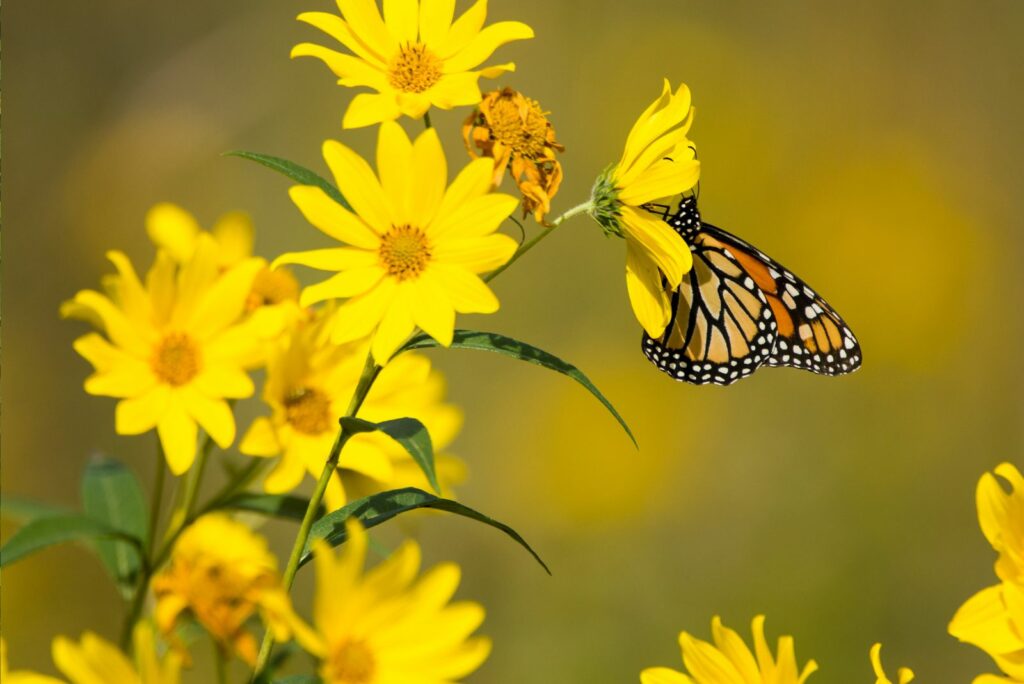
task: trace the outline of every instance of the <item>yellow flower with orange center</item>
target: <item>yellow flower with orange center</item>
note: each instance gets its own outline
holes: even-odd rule
[[[226,399],[250,397],[255,388],[245,369],[254,360],[260,337],[260,321],[245,317],[246,301],[256,274],[266,263],[259,259],[245,259],[221,273],[217,245],[208,235],[199,236],[193,256],[179,268],[168,254],[161,250],[143,285],[125,254],[113,250],[107,254],[119,273],[105,281],[107,294],[84,289],[62,307],[62,315],[88,319],[105,334],[90,333],[76,340],[73,348],[93,365],[96,371],[84,383],[89,394],[119,398],[115,413],[115,429],[119,435],[141,434],[156,428],[170,469],[178,476],[188,470],[195,458],[199,425],[223,449],[235,440],[235,421]]]
[[[316,590],[314,612],[316,636],[308,649],[321,659],[319,673],[325,684],[383,684],[414,681],[420,684],[450,684],[458,681],[478,668],[489,655],[491,644],[489,638],[471,635],[484,620],[484,607],[472,602],[450,602],[460,580],[460,569],[454,562],[437,565],[417,579],[421,556],[419,547],[414,541],[406,541],[387,559],[368,572],[363,572],[367,548],[367,535],[358,522],[351,520],[346,523],[348,539],[337,555],[324,541],[318,541],[313,545],[316,574]]]
[[[507,167],[523,196],[524,215],[532,212],[537,222],[542,222],[551,209],[550,203],[560,187],[563,177],[562,167],[555,155],[565,149],[557,142],[554,129],[537,101],[533,100],[510,88],[487,93],[478,107],[463,124],[463,138],[471,157],[483,156],[493,158],[495,166],[494,184],[498,185]]]
[[[315,478],[320,475],[339,429],[339,419],[345,412],[364,365],[367,343],[332,344],[325,332],[333,313],[330,307],[317,313],[314,319],[297,324],[269,360],[263,399],[272,409],[272,416],[257,418],[240,443],[240,452],[253,456],[268,457],[281,456],[264,483],[267,493],[287,493],[299,485],[307,471]],[[428,428],[435,451],[439,452],[451,442],[461,426],[462,412],[443,401],[444,383],[441,373],[432,369],[430,361],[420,354],[407,353],[397,357],[382,370],[361,407],[359,416],[372,422],[402,417],[416,418]],[[406,486],[422,486],[426,483],[414,461],[401,446],[382,433],[361,433],[350,438],[341,454],[338,473],[333,476],[326,491],[327,506],[333,511],[347,502],[342,476],[362,475],[361,491],[365,493]],[[461,462],[445,453],[436,453],[436,466],[442,487],[456,483],[461,472]]]
[[[403,115],[421,119],[431,106],[443,109],[476,104],[482,99],[478,83],[480,76],[493,78],[515,69],[512,63],[479,68],[499,46],[512,41],[533,38],[533,30],[525,24],[512,21],[499,22],[486,27],[487,0],[479,0],[455,21],[455,0],[383,0],[383,15],[373,0],[336,0],[342,16],[321,12],[305,12],[298,19],[320,29],[352,52],[347,54],[311,43],[302,43],[293,48],[291,57],[308,56],[321,59],[339,79],[340,86],[367,87],[378,92],[357,94],[348,107],[343,122],[344,128],[355,128],[393,120]]]
[[[674,94],[666,79],[662,94],[639,117],[629,134],[621,159],[598,178],[592,193],[591,215],[607,233],[625,238],[627,244],[626,267],[626,284],[634,314],[649,336],[656,338],[661,336],[670,319],[671,307],[668,293],[677,288],[692,265],[692,255],[684,240],[664,221],[644,211],[643,205],[658,199],[686,192],[697,184],[700,169],[692,143],[686,137],[692,121],[690,90],[682,84]]]
[[[176,542],[168,566],[153,578],[152,585],[156,598],[155,619],[162,634],[171,635],[179,621],[186,612],[202,625],[226,653],[233,652],[252,665],[257,659],[258,642],[246,623],[259,614],[279,642],[293,635],[301,639],[308,634],[308,628],[293,612],[290,600],[278,574],[276,557],[270,552],[264,539],[242,524],[223,514],[210,514],[200,518],[185,530]]]
[[[384,364],[418,326],[445,347],[452,342],[456,313],[494,313],[499,307],[498,299],[478,275],[496,268],[508,261],[518,246],[512,238],[494,231],[516,209],[516,198],[492,192],[492,161],[483,159],[470,162],[447,187],[447,163],[435,130],[423,131],[413,143],[398,124],[389,121],[380,126],[377,155],[379,177],[361,157],[337,141],[327,141],[323,148],[324,157],[353,212],[341,206],[317,186],[293,186],[289,195],[309,222],[329,236],[350,246],[284,254],[274,262],[299,264],[338,273],[327,280],[304,289],[299,300],[302,306],[338,298],[349,298],[337,310],[331,332],[331,340],[338,345],[373,334],[372,351],[378,363]]]

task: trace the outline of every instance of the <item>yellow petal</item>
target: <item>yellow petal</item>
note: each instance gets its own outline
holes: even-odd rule
[[[461,72],[454,74],[445,74],[427,93],[431,103],[435,106],[442,109],[449,109],[460,106],[467,106],[479,103],[482,97],[478,83],[481,72]]]
[[[194,460],[196,451],[198,435],[198,428],[195,420],[186,413],[183,407],[172,401],[168,403],[167,409],[160,416],[157,426],[159,436],[169,468],[174,475],[179,476],[190,468]]]
[[[1011,653],[1024,648],[1024,642],[1011,626],[1003,596],[1003,585],[994,585],[979,592],[965,602],[955,614],[948,628],[950,634],[961,641],[972,644],[991,653],[1000,654]]]
[[[306,472],[305,459],[299,454],[295,452],[296,445],[290,445],[271,471],[264,480],[264,491],[271,494],[278,494],[290,492],[300,484]]]
[[[656,266],[641,250],[634,242],[627,240],[626,280],[627,290],[633,311],[638,321],[650,337],[657,339],[661,337],[669,321],[671,313],[669,298],[661,284],[661,276]]]
[[[289,194],[293,202],[308,221],[327,235],[337,240],[366,249],[377,249],[380,241],[374,231],[357,216],[332,200],[321,188],[314,186],[294,186],[289,189]],[[284,261],[280,258],[274,261],[274,267],[282,263],[302,263],[298,261]]]
[[[380,14],[375,0],[336,0],[337,4],[353,35],[358,37],[361,41],[376,53],[384,57],[385,61],[399,49],[397,37],[390,34]]]
[[[326,300],[341,298],[347,298],[361,295],[375,286],[386,275],[386,271],[380,264],[343,271],[320,283],[306,287],[302,292],[299,305],[305,308]]]
[[[455,651],[446,656],[438,670],[439,675],[446,680],[458,680],[476,670],[488,657],[492,649],[492,640],[486,637],[474,637],[466,640],[457,647]]]
[[[436,130],[432,128],[420,134],[413,145],[410,173],[412,181],[410,209],[414,224],[421,226],[428,225],[434,218],[444,196],[447,183],[447,169],[446,160]]]
[[[323,12],[303,12],[296,18],[325,32],[360,57],[379,69],[385,68],[389,55],[378,54],[370,48],[353,33],[347,23],[340,17],[334,14]]]
[[[420,41],[433,48],[446,38],[454,18],[455,0],[421,0],[420,5],[419,28]]]
[[[448,347],[452,343],[455,320],[455,311],[452,304],[447,297],[444,289],[436,279],[420,277],[416,282],[415,286],[411,288],[411,308],[414,323],[443,346]]]
[[[518,245],[514,239],[504,234],[493,234],[488,236],[445,240],[439,243],[434,250],[433,257],[437,262],[460,267],[474,273],[483,273],[494,269],[506,263],[517,250]]]
[[[754,656],[737,632],[724,626],[719,616],[714,616],[712,624],[712,632],[715,645],[732,663],[746,681],[755,682],[760,679],[760,672]]]
[[[476,72],[482,77],[492,79],[498,78],[504,74],[517,71],[515,63],[509,62],[501,64],[485,67]]]
[[[145,221],[147,233],[152,241],[159,247],[167,251],[175,261],[184,262],[191,258],[194,251],[197,237],[201,229],[193,216],[178,205],[164,202],[153,206],[147,213]]]
[[[188,414],[197,422],[219,447],[226,450],[234,440],[236,429],[234,418],[230,407],[226,401],[222,399],[208,396],[198,391],[193,386],[185,386],[179,392],[182,401]]]
[[[379,256],[376,251],[357,248],[340,247],[342,248],[330,248],[283,254],[272,262],[271,268],[276,268],[281,265],[290,264],[297,264],[324,271],[340,271],[348,269],[365,267],[379,263]]]
[[[350,103],[345,113],[342,124],[345,129],[359,128],[397,119],[402,113],[397,101],[396,94],[390,91],[379,93],[361,93],[356,95]]]
[[[442,264],[433,264],[423,277],[436,281],[443,290],[447,298],[458,313],[482,313],[487,314],[496,312],[499,307],[499,301],[490,288],[477,276],[461,268]]]
[[[396,96],[396,103],[401,113],[413,119],[421,119],[430,107],[430,99],[425,93],[405,92],[399,91]]]
[[[474,4],[452,23],[451,27],[443,41],[437,42],[432,45],[439,57],[445,59],[464,49],[479,32],[485,23],[487,11],[487,0],[478,0]]]
[[[115,410],[115,430],[117,434],[126,435],[142,434],[154,428],[166,412],[169,405],[171,391],[167,385],[160,385],[155,387],[148,393],[119,401]]]
[[[404,283],[399,285],[392,301],[384,313],[374,335],[371,347],[374,358],[378,364],[384,365],[398,348],[413,333],[415,328],[411,306],[411,283]]]
[[[254,392],[254,385],[249,375],[239,368],[226,365],[216,364],[217,365],[206,364],[192,382],[195,389],[209,397],[219,397],[236,399],[250,397]]]
[[[340,344],[365,337],[378,325],[395,296],[397,288],[394,279],[386,278],[379,285],[363,295],[352,298],[339,307],[332,320],[332,342]]]
[[[686,120],[690,112],[690,92],[685,84],[681,84],[676,93],[672,94],[666,79],[662,94],[638,119],[630,133],[619,166],[623,172],[627,172],[630,167],[649,145],[676,126],[687,126]]]
[[[247,455],[265,457],[277,455],[281,449],[273,424],[269,418],[263,417],[258,417],[253,422],[241,441],[239,447],[240,452]]]
[[[672,669],[663,667],[653,667],[643,670],[640,674],[640,678],[641,684],[694,684],[692,679],[686,675]]]
[[[618,199],[627,205],[636,206],[661,198],[683,193],[693,188],[699,179],[700,167],[696,160],[679,162],[662,160],[639,174],[631,184],[620,191]]]
[[[493,161],[488,158],[481,158],[473,161],[463,168],[446,191],[438,211],[438,216],[444,216],[452,213],[469,201],[487,194],[491,190],[493,182],[494,166]]]
[[[683,660],[687,669],[697,681],[715,682],[715,684],[747,684],[729,660],[709,643],[694,638],[684,632],[680,637],[680,642],[683,652]]]
[[[465,47],[446,59],[444,63],[444,73],[453,73],[472,70],[490,57],[498,47],[512,41],[532,38],[534,34],[533,30],[524,23],[512,21],[505,21],[496,23],[488,26],[474,36]]]
[[[148,294],[143,287],[129,259],[121,252],[114,250],[107,252],[106,256],[114,265],[118,272],[117,289],[117,301],[127,317],[133,321],[136,325],[148,327],[153,319],[153,312]]]
[[[385,450],[387,447],[382,448],[381,442],[390,442],[390,438],[380,433],[364,433],[356,435],[346,443],[339,462],[339,467],[359,473],[380,482],[389,482],[394,475],[394,469],[390,459]]]
[[[413,144],[401,126],[390,120],[380,125],[376,157],[381,186],[389,201],[395,220],[399,225],[412,223],[414,215],[411,210],[415,168],[413,158]]]
[[[126,361],[120,364],[114,369],[92,375],[84,382],[84,388],[86,392],[95,396],[105,396],[119,398],[125,398],[136,397],[149,391],[154,388],[158,381],[147,363],[127,356]]]
[[[218,219],[211,232],[217,242],[220,252],[220,264],[225,267],[231,267],[252,256],[254,240],[252,220],[246,212],[236,211],[225,214]]]
[[[479,237],[493,233],[518,207],[520,201],[513,196],[497,193],[492,193],[469,200],[449,213],[439,213],[437,217],[427,228],[427,235],[438,245],[446,239]],[[671,228],[665,227],[671,232]]]
[[[401,45],[414,44],[418,41],[419,18],[419,0],[383,0],[383,17],[389,34]]]
[[[105,372],[124,364],[143,363],[139,359],[110,344],[107,340],[97,333],[90,333],[75,340],[73,344],[73,349],[91,363],[97,372]]]
[[[339,84],[348,87],[354,87],[365,86],[380,90],[388,87],[387,79],[384,73],[378,68],[363,59],[349,55],[312,43],[300,43],[292,48],[290,58],[311,57],[321,60],[339,79]]]
[[[359,216],[379,234],[383,234],[394,224],[392,212],[378,180],[367,162],[349,148],[336,141],[328,140],[323,144],[323,155],[335,178],[337,186]]]
[[[177,288],[175,263],[168,253],[162,250],[157,253],[155,262],[147,274],[146,279],[146,286],[153,310],[154,324],[163,325],[170,319],[176,299]]]
[[[172,325],[183,328],[192,317],[196,307],[220,275],[220,268],[216,243],[209,234],[201,233],[198,237],[195,251],[191,259],[179,269],[177,281],[177,294],[170,317]]]
[[[77,293],[74,299],[75,303],[92,311],[103,321],[104,327],[112,342],[117,346],[140,358],[147,358],[155,341],[155,335],[152,331],[137,327],[106,297],[94,291],[87,290]]]
[[[622,206],[621,211],[622,224],[628,240],[633,240],[659,268],[666,278],[669,288],[674,289],[678,287],[684,274],[692,268],[692,254],[682,237],[677,233],[664,221],[651,217],[640,211],[628,206]]]
[[[246,309],[246,303],[256,275],[266,265],[262,259],[250,258],[233,267],[219,278],[204,294],[198,302],[186,326],[190,334],[200,339],[209,339],[239,320]]]

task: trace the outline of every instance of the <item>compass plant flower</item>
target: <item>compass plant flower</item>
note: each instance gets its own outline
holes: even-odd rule
[[[683,276],[692,268],[692,255],[684,240],[665,222],[645,211],[642,206],[655,200],[686,192],[697,184],[700,169],[693,145],[687,136],[693,118],[689,88],[683,83],[674,94],[666,79],[661,95],[640,115],[630,132],[621,158],[598,178],[592,192],[590,214],[607,234],[625,238],[627,247],[626,264],[626,285],[634,314],[649,336],[659,338],[670,320],[671,308],[668,293],[679,286]]]
[[[314,613],[316,639],[309,650],[320,659],[319,675],[326,684],[383,684],[391,682],[416,682],[420,684],[451,684],[476,670],[488,656],[491,648],[490,638],[472,635],[484,618],[484,608],[476,602],[450,602],[460,582],[460,567],[453,563],[438,564],[417,579],[421,560],[420,547],[412,540],[405,542],[383,562],[364,574],[367,534],[356,520],[346,522],[347,541],[337,554],[321,539],[313,545],[316,574]]]
[[[494,160],[494,185],[499,185],[506,168],[522,193],[524,216],[532,213],[536,221],[542,223],[551,209],[551,200],[559,190],[563,177],[562,167],[556,155],[565,149],[556,139],[554,128],[537,101],[529,98],[511,88],[507,87],[487,94],[463,124],[462,133],[470,157],[487,157]]]
[[[717,615],[712,622],[713,643],[694,638],[685,631],[680,634],[679,639],[684,664],[689,674],[663,667],[648,668],[640,674],[641,684],[721,684],[728,682],[751,684],[802,684],[818,667],[812,659],[802,669],[798,668],[792,636],[779,638],[777,654],[773,656],[764,634],[764,616],[755,617],[752,624],[754,647],[753,651],[746,645],[738,633],[724,626]]]
[[[267,493],[285,493],[297,488],[307,471],[314,479],[320,476],[326,458],[337,435],[339,418],[344,415],[366,359],[367,342],[361,341],[335,346],[325,333],[332,320],[332,307],[325,307],[311,320],[297,323],[270,358],[262,397],[272,411],[270,416],[256,418],[238,447],[243,454],[259,457],[280,457],[263,484]],[[415,418],[427,427],[435,450],[446,448],[461,427],[462,412],[444,401],[444,379],[425,356],[408,352],[397,357],[382,370],[360,409],[360,417],[377,422],[400,416]],[[347,502],[344,480],[356,474],[364,479],[363,488],[378,491],[407,486],[422,486],[418,467],[405,449],[381,432],[355,434],[344,446],[336,472],[327,485],[326,499],[329,510],[337,510]],[[453,457],[438,453],[437,472],[443,487],[454,483],[453,468],[441,466]]]
[[[312,43],[302,43],[292,48],[291,57],[313,57],[321,60],[338,77],[340,86],[367,87],[377,92],[356,94],[344,115],[343,128],[356,128],[397,119],[401,114],[416,119],[422,118],[432,106],[446,110],[480,102],[481,94],[478,83],[480,77],[495,78],[516,68],[513,63],[481,67],[497,48],[511,41],[533,38],[533,30],[524,23],[513,21],[500,22],[484,27],[488,0],[479,0],[454,22],[454,0],[383,0],[383,17],[374,0],[337,0],[341,16],[323,12],[304,12],[297,19],[322,30],[352,53],[345,53]]]
[[[289,195],[308,221],[323,232],[347,246],[284,254],[273,265],[296,264],[337,273],[323,282],[304,288],[299,300],[303,308],[325,300],[348,298],[335,312],[330,338],[337,345],[373,334],[372,353],[378,364],[384,364],[418,326],[445,347],[452,342],[456,313],[494,313],[500,302],[478,275],[507,263],[518,246],[511,237],[494,232],[514,211],[519,202],[512,196],[492,192],[492,162],[484,158],[470,162],[446,188],[447,164],[436,132],[429,128],[412,143],[398,123],[386,122],[380,128],[377,150],[378,174],[355,152],[335,140],[324,143],[323,155],[353,211],[341,206],[317,186],[292,186]]]
[[[134,662],[114,645],[94,633],[86,632],[78,643],[61,635],[53,640],[52,647],[52,657],[58,669],[74,684],[179,684],[182,664],[181,654],[171,651],[162,656],[158,655],[152,626],[146,622],[139,622],[133,632]],[[60,681],[42,677],[37,684]],[[9,684],[14,684],[22,680],[11,679]],[[30,679],[22,684],[32,684]]]
[[[243,322],[246,301],[256,275],[265,263],[259,259],[245,259],[221,274],[217,246],[209,236],[200,236],[193,257],[179,268],[166,252],[160,251],[143,284],[127,257],[117,250],[107,253],[118,273],[106,281],[107,295],[93,290],[83,290],[61,308],[64,315],[86,318],[100,329],[75,340],[74,349],[94,366],[95,372],[84,383],[86,393],[120,399],[115,410],[115,430],[122,435],[140,434],[156,429],[169,467],[176,476],[186,472],[195,459],[199,426],[222,448],[228,448],[235,439],[235,421],[227,400],[251,396],[255,388],[245,369],[260,339],[252,319]]]

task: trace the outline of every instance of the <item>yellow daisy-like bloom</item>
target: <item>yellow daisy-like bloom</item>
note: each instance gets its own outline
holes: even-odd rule
[[[692,121],[690,90],[684,84],[673,94],[666,79],[662,95],[643,112],[630,131],[621,160],[598,178],[593,190],[591,214],[608,234],[624,237],[627,243],[626,276],[627,288],[634,314],[647,333],[654,338],[660,337],[669,321],[671,309],[667,291],[675,289],[692,266],[692,255],[684,240],[664,221],[651,215],[640,207],[655,200],[686,192],[697,184],[700,169],[692,143],[686,137]]]
[[[152,627],[147,623],[138,623],[133,633],[134,654],[137,662],[133,662],[114,645],[93,633],[87,631],[78,643],[65,637],[55,637],[52,646],[52,657],[59,670],[74,684],[179,684],[182,660],[179,654],[170,652],[161,658],[157,654]],[[49,682],[58,681],[47,678]]]
[[[679,637],[683,660],[689,674],[685,674],[669,668],[657,667],[644,670],[640,677],[642,684],[802,684],[818,667],[812,659],[802,670],[798,669],[792,636],[779,638],[777,655],[773,657],[764,635],[764,616],[755,617],[752,624],[754,647],[753,653],[737,633],[723,625],[720,618],[716,616],[711,623],[714,644],[697,639],[683,631]]]
[[[161,632],[170,637],[181,616],[187,611],[207,630],[225,652],[234,652],[251,665],[257,658],[258,642],[245,623],[258,613],[279,642],[294,634],[300,639],[310,631],[293,612],[290,600],[278,574],[276,557],[270,552],[264,539],[242,524],[223,514],[211,514],[202,517],[185,530],[176,542],[168,566],[153,578],[152,586],[156,597],[155,619]]]
[[[881,643],[875,643],[870,650],[870,658],[873,670],[876,677],[876,684],[894,684],[886,675],[881,662]],[[909,668],[901,667],[897,672],[897,684],[907,684],[914,679],[914,673]]]
[[[243,454],[267,457],[282,455],[263,485],[269,493],[284,493],[296,488],[307,471],[316,479],[320,475],[339,429],[338,421],[345,412],[364,365],[367,344],[359,342],[339,346],[330,343],[323,329],[332,320],[331,308],[320,311],[315,319],[298,324],[270,359],[263,397],[274,413],[255,420],[239,446]],[[359,416],[372,422],[411,416],[426,425],[436,451],[445,448],[457,434],[462,422],[461,410],[444,402],[444,380],[423,355],[408,353],[397,357],[382,371],[360,409]],[[422,486],[422,476],[411,477],[420,470],[402,447],[382,433],[361,433],[347,441],[338,466],[344,473],[358,473],[371,481],[373,492],[403,486]],[[333,511],[346,503],[346,497],[340,474],[333,475],[326,493],[328,507]],[[436,464],[443,484],[452,484],[452,457],[438,454]]]
[[[566,149],[556,141],[555,131],[538,102],[526,97],[513,89],[509,87],[488,93],[474,112],[468,117],[463,126],[463,138],[470,155],[488,157],[494,160],[495,168],[494,184],[498,186],[507,167],[523,196],[524,216],[532,212],[536,221],[543,223],[551,208],[551,200],[559,190],[563,177],[562,167],[555,155]]]
[[[316,588],[314,619],[317,634],[309,649],[322,660],[319,672],[325,684],[389,684],[403,682],[422,684],[447,684],[455,682],[477,669],[490,653],[491,643],[487,637],[470,636],[484,620],[484,607],[474,602],[449,603],[460,581],[460,569],[454,562],[437,565],[417,580],[420,563],[420,549],[414,541],[407,541],[386,560],[364,575],[363,570],[367,547],[366,533],[356,520],[347,522],[348,539],[337,556],[322,540],[315,544]]]
[[[165,202],[152,207],[146,217],[146,231],[156,246],[164,250],[179,264],[188,262],[193,256],[201,235],[209,235],[217,245],[218,266],[224,272],[253,256],[254,234],[251,218],[243,212],[230,212],[220,217],[209,232],[203,231],[194,217],[180,206]],[[257,273],[246,301],[246,312],[258,312],[264,318],[268,336],[276,335],[302,312],[298,305],[300,285],[292,273],[286,268],[271,269],[264,267]]]
[[[58,679],[33,672],[21,670],[17,671],[11,671],[8,664],[6,640],[0,636],[0,681],[4,684],[64,684]]]
[[[378,92],[358,94],[351,102],[343,120],[344,128],[355,128],[397,119],[401,115],[421,119],[431,106],[443,109],[476,104],[482,99],[478,83],[480,76],[495,78],[514,69],[513,63],[478,68],[500,46],[511,41],[533,38],[533,30],[524,23],[508,21],[484,27],[488,1],[479,0],[453,23],[455,0],[383,0],[383,18],[375,0],[336,0],[342,16],[320,12],[306,12],[297,18],[325,32],[354,54],[345,54],[316,44],[302,43],[293,48],[291,57],[310,56],[322,60],[339,79],[340,86],[367,87]]]
[[[218,248],[208,236],[201,236],[192,259],[179,269],[169,255],[161,250],[143,285],[127,257],[117,250],[107,253],[119,274],[106,282],[108,295],[91,290],[81,291],[61,309],[64,315],[88,318],[107,335],[92,333],[75,340],[74,348],[94,366],[96,372],[85,381],[85,389],[89,394],[119,398],[115,413],[115,427],[118,434],[140,434],[156,428],[170,468],[177,476],[188,470],[195,457],[199,425],[223,449],[235,440],[235,421],[226,399],[250,397],[255,387],[243,368],[252,357],[260,336],[253,321],[241,322],[254,277],[265,264],[261,259],[246,259],[221,274],[218,268]]]
[[[1013,582],[1004,582],[980,591],[962,605],[949,625],[949,633],[961,641],[975,646],[985,651],[1003,672],[1010,677],[1010,681],[1024,681],[1024,586]],[[1004,681],[988,675],[996,681]]]
[[[444,346],[451,344],[456,313],[493,313],[500,307],[497,298],[477,274],[495,269],[510,259],[518,244],[509,236],[495,233],[501,222],[514,212],[518,200],[508,195],[492,193],[492,161],[483,158],[467,165],[446,189],[447,165],[436,131],[427,129],[412,143],[398,124],[390,121],[381,125],[377,151],[379,180],[365,160],[337,141],[327,141],[323,148],[324,158],[355,212],[343,208],[317,186],[293,186],[289,195],[308,220],[325,234],[351,246],[284,254],[274,264],[293,263],[338,273],[326,281],[303,289],[300,301],[303,307],[334,298],[349,298],[336,312],[331,337],[335,345],[356,340],[373,333],[372,351],[377,363],[384,363],[418,326]]]
[[[1005,581],[1016,581],[1024,586],[1024,477],[1016,467],[1009,463],[1003,463],[996,468],[994,474],[986,473],[981,477],[977,489],[977,505],[980,526],[985,536],[999,556],[995,568],[998,577]],[[1006,492],[995,476],[1001,477],[1010,486],[1010,492]]]

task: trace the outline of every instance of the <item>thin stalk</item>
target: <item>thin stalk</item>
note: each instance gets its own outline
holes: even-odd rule
[[[156,538],[161,508],[167,468],[162,445],[158,438],[158,460],[154,477],[152,497],[150,503],[148,535],[146,540],[147,546],[146,551],[147,555],[151,555],[156,543]]]
[[[211,636],[211,640],[214,650],[214,656],[216,672],[216,680],[218,684],[227,684],[228,680],[228,659],[222,647]]]
[[[309,503],[291,551],[283,577],[283,583],[286,590],[290,590],[297,572],[300,559],[308,541],[312,527],[330,479],[336,470],[341,451],[351,435],[346,433],[342,427],[339,431]],[[372,352],[368,352],[363,370],[344,417],[355,417],[382,368],[374,362]],[[272,632],[268,629],[264,635],[257,661],[253,674],[253,682],[261,674],[268,662],[274,642]]]
[[[184,492],[173,513],[165,537],[165,543],[173,537],[177,536],[186,524],[193,510],[200,485],[213,444],[212,439],[207,435],[194,464],[189,470],[186,479]]]
[[[428,129],[432,128],[432,124],[430,116],[429,111],[424,113],[424,117],[423,118],[425,126]]]
[[[554,231],[557,228],[568,219],[590,210],[593,206],[591,201],[587,201],[568,210],[556,219],[540,233],[533,238],[521,245],[507,262],[482,278],[484,282],[489,282],[512,265],[516,261]]]

